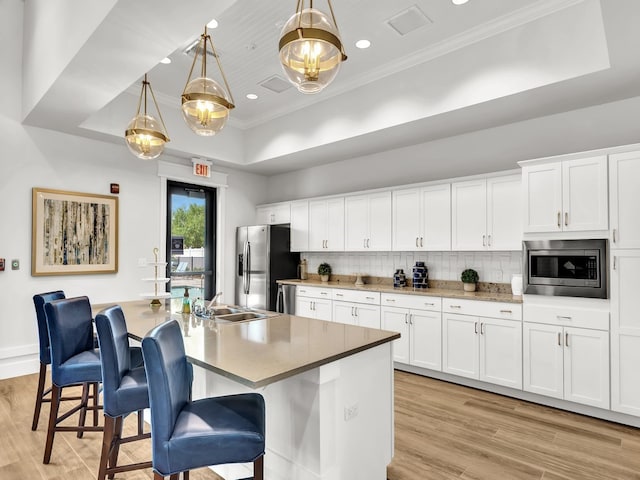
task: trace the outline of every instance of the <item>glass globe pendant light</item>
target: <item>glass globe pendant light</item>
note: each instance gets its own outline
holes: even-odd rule
[[[313,0],[310,0],[309,8],[305,8],[305,0],[298,0],[295,14],[287,21],[282,30],[279,44],[280,60],[285,74],[291,83],[301,92],[307,94],[312,94],[320,92],[334,80],[340,68],[341,63],[347,59],[340,37],[331,2],[327,0],[331,17],[313,7]]]
[[[125,131],[125,136],[127,147],[136,157],[147,160],[156,158],[163,152],[165,144],[170,141],[154,94],[150,84],[147,79],[147,74],[145,74],[138,103],[136,114],[127,127]],[[154,117],[147,113],[147,90],[150,91],[160,122],[157,121]],[[142,103],[144,97],[144,109],[142,114],[140,111]]]
[[[203,136],[211,136],[223,129],[226,124],[230,110],[235,108],[232,95],[218,56],[210,36],[205,26],[204,32],[196,49],[192,66],[182,96],[182,111],[183,117],[188,126],[197,134]],[[207,41],[210,46],[222,76],[226,90],[216,81],[207,77]],[[200,76],[191,80],[194,68],[199,55],[202,55]]]

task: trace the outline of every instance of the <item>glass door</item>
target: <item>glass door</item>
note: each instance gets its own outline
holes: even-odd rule
[[[216,209],[216,190],[212,188],[167,181],[167,276],[171,279],[168,286],[173,302],[180,303],[187,292],[191,302],[197,299],[211,299],[215,293]]]

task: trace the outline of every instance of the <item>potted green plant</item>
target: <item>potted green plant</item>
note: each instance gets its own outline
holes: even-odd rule
[[[464,291],[471,292],[476,291],[476,285],[479,279],[478,273],[473,269],[465,269],[461,275],[461,279],[463,283]]]
[[[329,264],[324,262],[320,264],[319,264],[317,272],[320,277],[322,282],[328,282],[331,274],[331,268]]]

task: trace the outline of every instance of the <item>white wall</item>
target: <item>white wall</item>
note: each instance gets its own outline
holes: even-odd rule
[[[140,279],[150,275],[147,271],[138,267],[137,258],[152,258],[153,247],[163,245],[161,237],[161,182],[155,161],[146,162],[133,157],[123,145],[111,144],[32,127],[24,127],[21,123],[21,87],[22,1],[2,1],[2,13],[0,19],[0,91],[12,93],[0,96],[0,255],[9,264],[12,259],[20,259],[20,270],[12,271],[10,267],[0,274],[0,301],[3,307],[0,317],[0,379],[37,371],[37,332],[32,296],[36,293],[62,288],[68,296],[87,295],[93,303],[138,299],[138,294],[149,288]],[[31,188],[38,187],[105,194],[109,194],[110,183],[119,183],[119,272],[114,274],[31,277]],[[225,231],[219,233],[225,241],[224,261],[228,272],[234,272],[235,226],[254,222],[256,204],[265,201],[266,181],[264,177],[226,169],[228,184],[226,191]],[[224,287],[229,299],[233,300],[233,281],[229,282],[227,276]],[[165,155],[164,160],[182,161]]]

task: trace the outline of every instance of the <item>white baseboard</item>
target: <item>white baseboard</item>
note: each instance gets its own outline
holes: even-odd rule
[[[39,371],[39,353],[37,344],[14,347],[0,349],[0,379],[11,378],[36,373]]]

